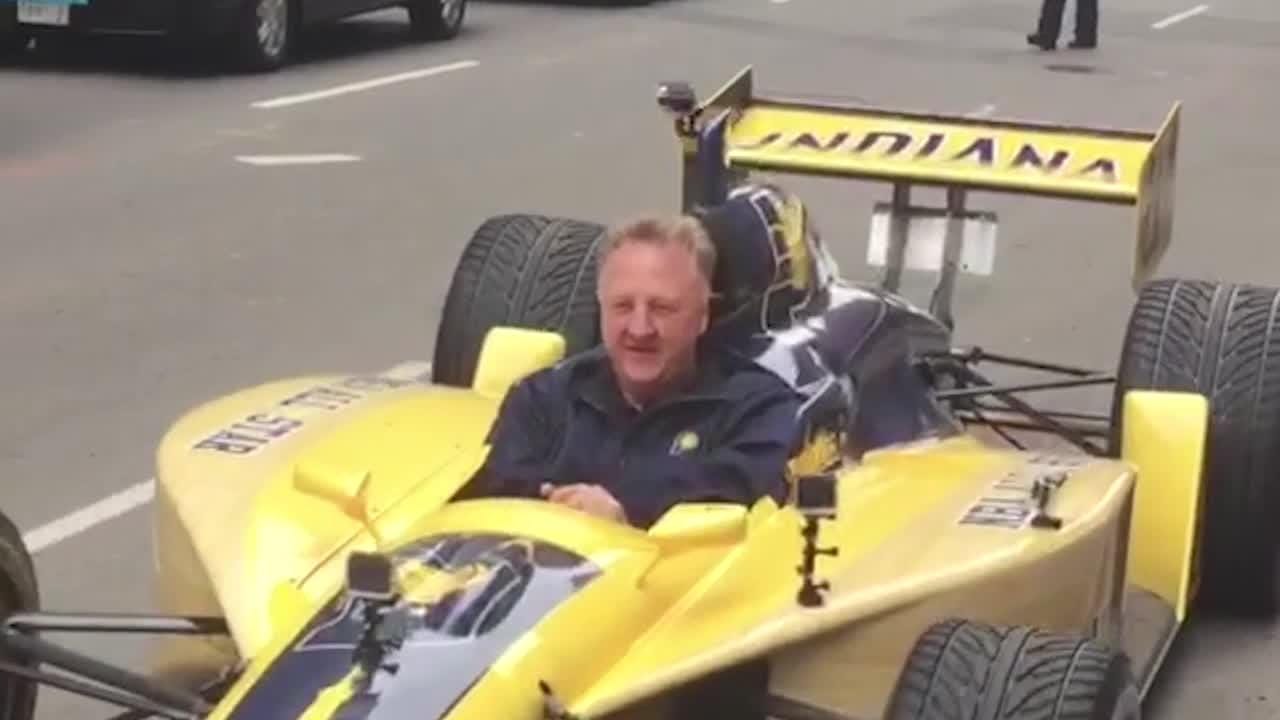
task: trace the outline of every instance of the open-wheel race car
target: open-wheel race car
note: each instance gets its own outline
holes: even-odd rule
[[[295,378],[251,388],[196,408],[175,423],[158,448],[154,517],[160,615],[63,614],[41,608],[30,558],[11,524],[0,525],[0,720],[28,720],[39,684],[63,687],[124,708],[124,717],[278,720],[499,720],[666,718],[673,699],[693,684],[765,663],[760,711],[775,719],[1134,718],[1179,629],[1197,612],[1273,613],[1277,606],[1277,432],[1280,428],[1279,293],[1270,288],[1153,276],[1170,240],[1179,109],[1153,134],[908,113],[757,97],[748,68],[703,103],[682,83],[659,91],[683,148],[682,207],[700,215],[734,202],[754,208],[760,222],[713,234],[718,253],[712,330],[727,351],[749,355],[805,396],[785,504],[679,504],[649,528],[625,526],[537,500],[459,497],[485,456],[487,431],[507,390],[527,374],[598,345],[594,250],[606,229],[590,221],[516,214],[486,220],[465,249],[447,297],[429,379],[368,375]],[[969,190],[1027,193],[1137,206],[1134,303],[1114,373],[1010,357],[956,343],[950,298],[959,271],[990,272],[994,216],[965,207]],[[869,257],[885,271],[881,283],[843,280],[795,195],[750,177],[760,170],[884,181],[893,199],[873,212]],[[167,633],[146,671],[107,666],[44,639],[47,631]],[[1025,398],[1035,390],[1113,384],[1113,409],[1098,417],[1039,408]],[[1072,450],[1050,452],[994,442],[987,427],[1057,433]],[[912,304],[897,289],[907,269],[936,270],[939,280],[928,310]],[[1011,365],[1050,374],[1046,381],[996,385],[983,364]],[[909,196],[913,184],[945,187],[947,207],[923,208]],[[771,258],[772,275],[752,272],[759,257]]]

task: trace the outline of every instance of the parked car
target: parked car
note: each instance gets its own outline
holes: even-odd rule
[[[287,62],[300,28],[393,7],[406,7],[411,36],[424,40],[443,40],[455,38],[464,22],[468,0],[16,0],[0,2],[0,55],[20,53],[29,46],[31,38],[52,37],[80,38],[105,35],[150,36],[168,39],[180,47],[198,46],[230,50],[240,67],[256,71],[275,70]]]

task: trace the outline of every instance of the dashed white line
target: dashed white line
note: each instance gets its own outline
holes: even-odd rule
[[[982,118],[987,117],[993,114],[997,108],[994,104],[985,104],[964,115],[967,117],[972,118]]]
[[[317,91],[254,102],[250,106],[260,109],[272,109],[300,104],[368,90],[389,85],[476,67],[479,63],[473,59],[425,68],[343,85]]]
[[[257,166],[275,166],[308,165],[346,163],[358,162],[361,158],[357,155],[339,154],[311,154],[309,155],[249,155],[235,156],[237,161],[245,164]]]
[[[1202,4],[1182,12],[1167,17],[1152,24],[1152,29],[1163,29],[1169,26],[1203,13],[1209,10],[1210,6],[1206,4]]]
[[[131,486],[80,509],[23,533],[23,541],[29,552],[33,555],[68,540],[93,528],[148,504],[154,499],[156,481],[152,478]],[[415,361],[403,363],[379,372],[380,375],[401,379],[425,381],[429,379],[432,366],[430,362]]]
[[[155,483],[153,479],[149,479],[60,518],[25,533],[22,538],[30,553],[35,554],[110,520],[125,514],[150,502],[154,496]]]

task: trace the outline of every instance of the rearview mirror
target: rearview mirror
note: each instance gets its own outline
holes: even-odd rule
[[[300,462],[295,470],[292,484],[297,491],[330,502],[348,517],[357,522],[369,533],[378,547],[382,547],[384,543],[368,507],[367,497],[372,480],[371,473],[354,474],[337,471],[312,463]]]
[[[326,501],[336,506],[354,520],[361,521],[365,519],[364,497],[371,477],[368,473],[358,474],[337,471],[311,463],[302,462],[296,467],[293,477],[293,486],[298,491]]]

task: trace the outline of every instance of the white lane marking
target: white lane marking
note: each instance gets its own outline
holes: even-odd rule
[[[154,498],[155,480],[148,480],[132,486],[81,509],[25,533],[22,538],[29,551],[33,555],[112,519],[125,514],[148,503]]]
[[[289,106],[367,90],[393,84],[476,67],[479,63],[474,60],[466,60],[382,77],[302,94],[286,96],[255,102],[250,106],[260,109],[271,109]]]
[[[280,166],[349,163],[360,161],[360,156],[345,154],[300,154],[298,155],[242,155],[235,158],[238,162],[250,165],[259,166]]]
[[[771,0],[769,1],[773,4],[785,4],[789,2],[791,0]]]
[[[24,533],[23,540],[30,554],[34,555],[83,533],[95,527],[146,505],[154,499],[156,479],[152,478],[134,485],[66,515]],[[432,363],[414,361],[398,364],[379,373],[396,379],[429,380]]]
[[[1163,29],[1169,26],[1203,13],[1210,9],[1209,4],[1202,4],[1197,6],[1165,18],[1152,24],[1152,29]]]
[[[987,117],[993,114],[997,108],[994,104],[985,104],[966,114],[966,117],[975,118],[980,118]]]

